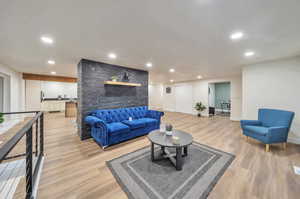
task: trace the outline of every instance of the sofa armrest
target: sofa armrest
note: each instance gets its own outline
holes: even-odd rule
[[[268,132],[267,137],[269,141],[269,143],[278,143],[287,142],[288,134],[289,130],[288,127],[282,126],[278,126],[276,127],[272,127],[268,128]]]
[[[249,125],[257,126],[261,125],[261,122],[257,120],[241,120],[240,123],[242,128],[244,127],[242,126]]]
[[[152,118],[160,120],[160,119],[164,114],[164,112],[152,110],[148,110],[146,116]]]
[[[282,126],[279,126],[275,127],[270,127],[268,130],[269,134],[272,136],[277,136],[275,135],[282,136],[287,136],[288,132],[288,127]]]
[[[94,116],[88,116],[85,118],[85,122],[91,126],[92,127],[106,127],[106,125],[105,121],[102,120]]]

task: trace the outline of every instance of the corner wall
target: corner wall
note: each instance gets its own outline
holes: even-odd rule
[[[84,59],[82,59],[78,65],[78,128],[78,132],[82,140],[84,139],[90,138],[90,133],[84,124],[84,118],[90,111],[98,109],[104,109],[139,106],[148,106],[148,72],[146,71],[133,69],[120,66],[103,63]],[[116,85],[105,85],[104,82],[110,80],[111,76],[117,76],[121,79],[126,71],[129,75],[129,82],[134,83],[141,83],[143,86],[137,87],[124,86]]]
[[[295,116],[291,130],[292,134],[290,134],[289,139],[292,142],[300,143],[300,94],[299,90],[300,80],[300,57],[296,57],[294,58],[284,59],[276,61],[262,63],[254,65],[250,65],[243,68],[243,118],[248,119],[257,119],[257,113],[259,108],[269,108],[289,110],[295,112]]]
[[[13,112],[24,111],[25,103],[25,82],[22,78],[22,73],[17,72],[10,68],[10,67],[0,64],[0,75],[5,78],[4,79],[4,93],[4,112]]]
[[[163,98],[163,94],[164,88],[162,84],[149,84],[149,107],[150,109],[159,110],[163,108],[163,102],[162,104]]]

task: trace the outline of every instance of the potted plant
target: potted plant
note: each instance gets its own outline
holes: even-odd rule
[[[0,112],[0,124],[4,122],[4,118],[3,115],[4,117],[3,113]]]
[[[166,135],[172,135],[172,131],[173,127],[171,124],[166,124],[166,128],[165,126],[166,130],[165,134],[166,132]]]
[[[111,80],[115,82],[118,81],[118,76],[111,76]]]
[[[205,110],[206,108],[201,102],[197,102],[194,108],[198,111],[198,115],[197,113],[198,117],[201,117],[201,112]]]

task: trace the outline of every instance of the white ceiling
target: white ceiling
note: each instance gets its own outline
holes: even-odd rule
[[[153,62],[153,67],[149,70],[151,75],[151,81],[158,82],[168,81],[172,79],[179,81],[196,79],[197,75],[201,75],[206,78],[231,75],[240,73],[242,65],[296,55],[300,54],[300,0],[294,0],[91,0],[87,1],[79,0],[53,0],[49,1],[31,0],[22,1],[14,0],[1,0],[0,13],[0,63],[10,66],[19,71],[26,72],[48,74],[52,71],[56,71],[57,75],[70,76],[76,76],[76,66],[81,58],[85,58],[127,66],[135,68],[146,69],[145,63],[149,61]],[[229,39],[230,33],[241,29],[245,34],[245,39],[235,43]],[[56,40],[52,46],[48,46],[40,42],[40,37],[45,34],[51,36]],[[256,51],[256,57],[246,58],[242,55],[247,49]],[[109,52],[115,52],[119,57],[113,61],[106,58]],[[56,65],[50,66],[46,63],[49,58],[56,60]],[[176,72],[171,74],[167,71],[171,68],[175,68]]]

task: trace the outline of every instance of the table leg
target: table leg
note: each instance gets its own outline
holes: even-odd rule
[[[188,154],[188,146],[185,146],[184,148],[184,152],[183,156],[187,156]]]
[[[154,143],[151,143],[151,160],[154,161]]]
[[[162,155],[163,155],[167,154],[165,152],[165,147],[163,146],[161,146]]]
[[[183,159],[182,156],[182,147],[177,147],[176,150],[176,170],[182,170]]]

